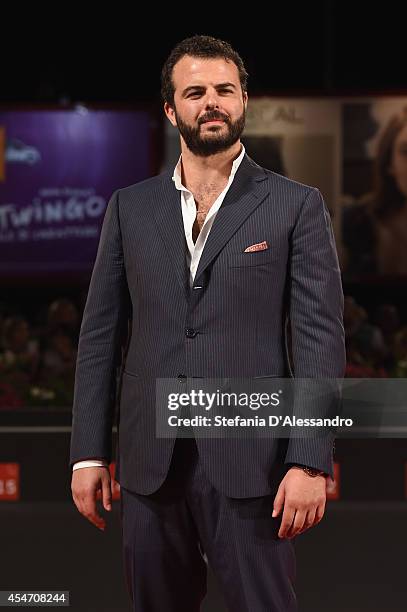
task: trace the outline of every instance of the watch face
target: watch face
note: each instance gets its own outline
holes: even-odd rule
[[[305,471],[311,475],[315,476],[323,474],[324,472],[320,470],[313,468],[305,468]]]

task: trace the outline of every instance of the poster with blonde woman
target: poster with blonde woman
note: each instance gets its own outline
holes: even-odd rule
[[[343,183],[345,196],[342,217],[343,269],[346,278],[358,278],[407,276],[407,97],[380,99],[345,103],[343,107]]]

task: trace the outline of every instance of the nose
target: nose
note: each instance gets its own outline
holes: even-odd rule
[[[219,102],[218,97],[216,92],[208,92],[206,98],[205,103],[205,107],[208,109],[219,108]]]

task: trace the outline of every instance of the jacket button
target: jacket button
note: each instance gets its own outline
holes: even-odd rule
[[[185,333],[186,337],[190,338],[194,338],[197,334],[198,332],[192,328],[186,328]]]
[[[180,383],[185,383],[187,378],[188,377],[184,374],[178,374],[178,376],[177,377]]]

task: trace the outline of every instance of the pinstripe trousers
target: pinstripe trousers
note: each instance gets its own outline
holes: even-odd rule
[[[222,591],[229,612],[297,612],[297,606],[294,585],[296,569],[294,541],[277,538],[282,516],[271,518],[274,495],[238,499],[225,496],[215,489],[206,476],[201,464],[194,439],[179,438],[176,442],[168,475],[161,487],[152,495],[140,495],[121,487],[121,515],[125,576],[134,612],[198,612],[206,593],[206,564],[201,551],[204,551]]]

